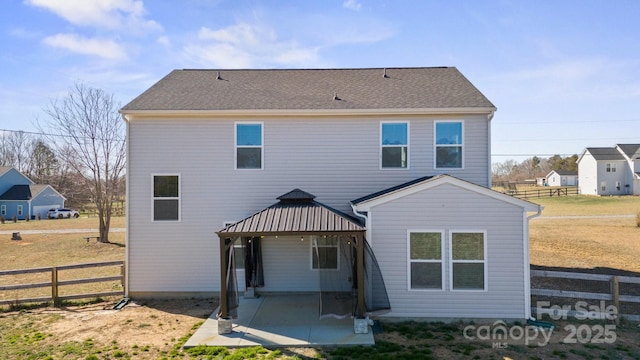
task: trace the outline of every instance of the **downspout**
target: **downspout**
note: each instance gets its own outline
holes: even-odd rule
[[[371,243],[371,238],[369,232],[369,218],[368,216],[361,213],[357,210],[357,205],[353,204],[351,204],[352,211],[355,215],[356,216],[364,220],[365,222],[365,238],[368,239],[369,243]]]
[[[534,214],[527,216],[526,212],[524,212],[523,217],[525,221],[523,225],[525,236],[527,243],[524,247],[524,275],[525,297],[525,317],[528,313],[528,320],[536,320],[531,313],[531,289],[530,266],[530,245],[529,228],[529,224],[530,220],[540,216],[542,211],[544,207],[538,204],[538,211]]]
[[[487,185],[488,183],[488,188],[492,189],[492,168],[491,164],[492,160],[491,141],[491,121],[495,114],[495,110],[488,114],[487,128],[488,150],[488,178]]]

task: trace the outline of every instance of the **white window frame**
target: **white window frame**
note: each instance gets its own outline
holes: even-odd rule
[[[421,292],[425,291],[430,292],[438,292],[445,291],[445,280],[447,276],[445,265],[445,245],[446,247],[445,234],[446,234],[444,230],[425,229],[409,229],[407,232],[407,283],[407,287],[408,291],[416,291]],[[411,259],[411,233],[440,233],[441,249],[440,260],[421,260]],[[413,288],[411,282],[411,263],[437,263],[441,264],[441,288]]]
[[[450,229],[448,233],[449,273],[448,275],[449,281],[449,290],[453,292],[487,292],[489,287],[488,280],[488,245],[487,232],[486,230]],[[453,260],[453,233],[483,233],[483,260]],[[483,289],[454,289],[453,285],[454,281],[453,274],[453,263],[483,263],[484,278],[483,281],[484,285]]]
[[[1,205],[0,208],[0,216],[6,216],[7,210],[7,209],[6,205]]]
[[[434,148],[433,157],[433,168],[436,170],[455,171],[464,170],[465,164],[465,125],[464,120],[460,119],[461,120],[438,120],[434,121],[433,130],[433,144]],[[462,139],[460,144],[437,144],[437,123],[461,123],[461,135]],[[461,163],[460,167],[437,167],[437,150],[441,147],[461,147]]]
[[[410,123],[407,121],[381,121],[379,128],[379,168],[382,170],[406,170],[410,169]],[[383,145],[383,124],[406,124],[407,135],[406,133],[407,140],[405,145],[387,145]],[[407,147],[406,156],[406,167],[383,167],[383,157],[382,152],[383,148],[388,147],[390,148],[395,147]]]
[[[318,248],[331,248],[335,247],[337,249],[336,254],[336,268],[320,268],[322,267],[314,268],[313,265],[313,260],[315,248],[313,243],[322,236],[314,236],[316,235],[310,237],[310,269],[313,271],[340,271],[340,240],[339,236],[335,235],[328,235],[337,238],[336,245],[322,245],[318,244]],[[320,266],[320,259],[318,259],[318,266]]]
[[[263,121],[243,121],[239,122],[234,122],[234,170],[247,171],[264,170],[264,129],[265,129]],[[238,146],[238,125],[261,125],[261,146],[250,146],[244,145]],[[257,148],[261,149],[261,164],[260,168],[238,168],[238,163],[237,154],[238,148]]]
[[[23,205],[17,205],[17,216],[21,216],[24,215],[24,210]]]
[[[600,186],[600,188],[602,192],[606,191],[606,181],[601,181]]]
[[[151,221],[155,223],[170,223],[181,222],[181,207],[182,203],[181,198],[182,193],[181,184],[182,183],[181,174],[177,173],[151,173],[151,197],[151,212]],[[160,197],[156,198],[154,195],[154,187],[155,185],[154,180],[156,176],[176,176],[178,179],[178,197]],[[155,200],[178,200],[178,219],[174,220],[155,220]]]

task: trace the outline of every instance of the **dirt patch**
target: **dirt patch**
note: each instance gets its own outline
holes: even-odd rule
[[[113,303],[64,308],[60,309],[50,308],[34,311],[59,315],[63,318],[53,323],[48,331],[70,341],[82,342],[89,338],[96,342],[107,344],[115,340],[119,345],[127,347],[146,345],[158,347],[173,343],[186,334],[197,324],[203,321],[213,313],[218,304],[212,300],[201,300],[179,301],[160,300],[145,302],[131,302],[120,310],[112,310]]]

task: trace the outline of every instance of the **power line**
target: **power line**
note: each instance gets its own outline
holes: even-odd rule
[[[74,138],[74,136],[61,134],[57,134],[41,132],[29,131],[23,130],[1,129],[0,127],[0,132],[19,133],[34,135],[40,136],[53,137],[70,138]],[[78,138],[87,140],[91,140],[95,138],[93,138],[85,136],[77,137]],[[123,139],[95,139],[97,140],[105,140],[122,141],[126,141]]]

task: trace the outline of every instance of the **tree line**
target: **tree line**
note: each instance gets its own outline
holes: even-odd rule
[[[578,155],[576,154],[567,157],[563,157],[559,155],[554,155],[548,158],[542,158],[534,156],[521,162],[510,159],[503,162],[492,164],[492,183],[509,182],[521,182],[527,180],[532,180],[538,178],[545,178],[552,170],[559,171],[566,171],[577,172],[577,165]]]
[[[22,131],[2,131],[0,138],[0,166],[12,166],[38,184],[50,185],[64,196],[68,207],[80,208],[89,203],[95,204],[99,220],[100,241],[107,242],[111,217],[114,210],[114,203],[124,198],[126,157],[125,134],[125,124],[118,112],[120,105],[115,102],[112,94],[77,83],[66,96],[53,99],[43,108],[47,118],[36,120],[37,133],[29,133]]]

